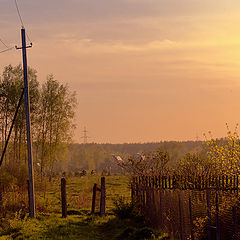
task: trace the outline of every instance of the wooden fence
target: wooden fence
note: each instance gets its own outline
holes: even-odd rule
[[[173,176],[139,176],[133,177],[132,185],[138,185],[142,187],[148,187],[166,189],[170,189],[193,190],[204,190],[212,187],[216,188],[220,190],[228,190],[238,192],[239,188],[239,175],[230,176],[226,175],[218,176],[182,176],[177,175]]]
[[[206,239],[210,240],[231,239],[235,240],[240,239],[240,207],[238,203],[238,176],[203,177],[203,176],[192,177],[172,176],[139,176],[132,179],[132,198],[133,202],[137,201],[141,208],[142,213],[153,227],[160,229],[169,234],[174,239],[179,239],[183,240],[192,239]]]

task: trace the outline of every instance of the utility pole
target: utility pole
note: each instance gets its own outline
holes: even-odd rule
[[[27,63],[27,58],[26,49],[32,47],[32,43],[30,46],[26,46],[26,36],[25,29],[23,26],[21,30],[22,43],[22,47],[18,48],[17,46],[16,49],[22,49],[23,64],[24,84],[24,89],[25,109],[26,121],[27,139],[28,159],[29,180],[29,205],[30,217],[35,217],[35,207],[34,186],[34,181],[33,164],[32,149],[31,130],[30,111],[29,90],[28,84]]]

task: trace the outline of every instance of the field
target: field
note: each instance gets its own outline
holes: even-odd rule
[[[83,177],[76,177],[66,178],[67,184],[66,186],[67,190],[67,194],[68,210],[78,211],[79,210],[90,210],[92,202],[92,189],[95,182],[100,188],[101,180],[101,176],[85,176]],[[36,189],[37,193],[36,203],[41,211],[59,213],[61,212],[60,189],[60,178],[56,178],[50,185],[48,181],[40,187],[39,185]],[[113,200],[121,196],[125,198],[129,201],[130,199],[130,195],[129,180],[127,176],[106,176],[106,205],[107,211],[111,211],[113,204]],[[99,199],[100,195],[101,194],[97,194],[97,203]],[[96,208],[99,204],[96,204]]]
[[[143,236],[142,231],[147,231],[143,221],[138,221],[131,219],[120,219],[113,215],[114,200],[122,196],[126,201],[130,201],[130,196],[129,179],[125,176],[106,176],[106,207],[107,215],[101,218],[100,216],[90,214],[91,207],[92,189],[94,183],[100,184],[101,176],[87,176],[79,178],[66,178],[67,182],[67,194],[68,210],[69,216],[65,219],[61,218],[60,183],[60,178],[54,178],[50,184],[47,180],[44,184],[36,184],[36,200],[37,216],[35,219],[31,219],[20,210],[16,212],[14,216],[1,219],[0,239],[76,239],[80,239],[84,240],[91,239],[110,239],[146,239],[140,237]],[[129,232],[134,232],[134,237],[130,237]],[[27,194],[25,192],[22,198],[27,199]],[[7,195],[4,200],[7,201]],[[140,236],[136,238],[137,234]]]

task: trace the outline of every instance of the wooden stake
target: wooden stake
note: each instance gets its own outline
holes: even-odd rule
[[[101,180],[101,191],[100,206],[100,216],[104,216],[106,213],[106,194],[105,181],[105,177],[102,177]]]
[[[95,212],[95,206],[96,198],[97,184],[94,184],[93,188],[92,203],[92,207],[91,214],[94,214]]]
[[[61,181],[61,191],[62,207],[62,217],[65,218],[67,217],[67,204],[66,189],[66,182],[65,178],[62,178]]]

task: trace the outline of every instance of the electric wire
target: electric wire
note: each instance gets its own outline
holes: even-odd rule
[[[18,6],[17,0],[14,0],[16,9],[17,11],[18,16],[22,26],[22,28],[26,28],[24,26],[23,20]],[[13,49],[15,49],[15,47],[8,47],[6,43],[5,45],[5,43],[0,37],[0,42],[7,48],[4,50],[0,51],[0,55],[2,53],[4,53]],[[31,45],[32,45],[32,42],[27,32],[26,34],[27,38]]]
[[[22,28],[25,28],[24,25],[22,17],[18,6],[17,0],[14,0],[17,12],[22,26]],[[26,31],[26,35],[29,42],[32,43],[32,42],[27,32]]]
[[[23,20],[22,19],[19,9],[17,2],[17,0],[15,0],[15,4],[18,15],[23,28],[24,28]]]
[[[2,39],[0,39],[0,41],[8,50],[9,47],[4,43]]]
[[[27,32],[26,33],[28,41],[32,44],[32,42]]]
[[[6,48],[5,50],[0,51],[0,53],[3,53],[11,50],[15,48],[13,47],[6,46],[8,45],[6,44],[5,43],[1,38],[0,41]]]
[[[12,47],[5,50],[1,51],[0,50],[0,54],[11,50],[16,48],[14,47]]]

